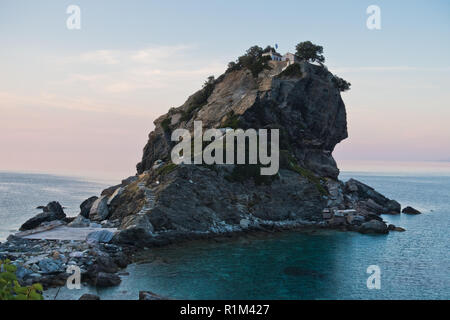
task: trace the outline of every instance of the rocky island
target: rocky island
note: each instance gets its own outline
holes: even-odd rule
[[[404,229],[384,223],[381,214],[400,214],[401,206],[363,183],[353,179],[343,182],[338,179],[339,170],[332,154],[336,145],[348,136],[345,106],[340,92],[349,89],[349,84],[329,71],[318,59],[301,59],[297,56],[274,59],[275,50],[253,47],[235,62],[230,63],[228,70],[218,78],[210,77],[201,90],[191,95],[183,105],[172,109],[154,121],[155,129],[150,134],[135,176],[124,179],[121,184],[107,188],[100,195],[91,197],[81,204],[79,217],[67,218],[58,202],[43,207],[44,212],[24,223],[20,233],[10,236],[7,242],[0,245],[0,259],[9,258],[18,268],[17,276],[22,283],[29,284],[40,282],[46,287],[64,285],[67,278],[66,268],[71,265],[80,266],[83,280],[97,286],[116,285],[121,282],[117,272],[131,262],[140,249],[183,241],[235,235],[251,232],[270,232],[288,229],[323,228],[383,234]],[[202,165],[174,164],[171,160],[171,151],[175,144],[171,139],[171,132],[181,128],[193,131],[195,121],[201,121],[205,127],[220,129],[255,128],[278,129],[280,133],[280,170],[275,176],[260,176],[257,165]],[[51,238],[57,231],[64,236]]]

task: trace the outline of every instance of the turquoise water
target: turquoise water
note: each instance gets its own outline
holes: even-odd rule
[[[28,174],[20,173],[0,172],[0,241],[4,241],[12,232],[17,232],[19,227],[28,219],[43,211],[41,210],[36,210],[36,206],[45,205],[52,201],[59,201],[65,208],[66,215],[75,216],[80,212],[79,206],[82,201],[91,196],[99,194],[106,186],[106,182],[93,182],[75,178],[43,174]]]
[[[402,233],[392,232],[388,235],[362,235],[358,233],[326,231],[302,233],[298,232],[281,233],[269,236],[252,236],[225,243],[201,242],[150,250],[148,263],[130,265],[126,270],[129,274],[122,277],[122,284],[118,287],[99,290],[86,287],[78,291],[63,289],[58,293],[57,299],[77,298],[84,292],[96,293],[105,299],[137,299],[139,290],[149,290],[172,298],[185,299],[450,299],[449,221],[450,211],[450,176],[397,175],[365,174],[348,172],[341,174],[341,179],[355,178],[367,183],[391,198],[397,199],[403,206],[410,205],[422,210],[424,214],[417,216],[383,216],[387,220],[408,230]],[[368,265],[378,265],[381,270],[381,290],[368,290],[366,282],[368,276],[366,272]],[[56,291],[51,289],[47,294],[47,298],[54,298]]]

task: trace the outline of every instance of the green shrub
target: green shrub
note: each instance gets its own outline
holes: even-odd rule
[[[279,74],[279,77],[300,77],[302,76],[301,67],[299,64],[295,63],[290,65],[287,68]]]
[[[187,109],[183,114],[180,121],[186,121],[192,118],[194,112],[202,107],[206,104],[209,97],[214,90],[216,82],[213,76],[209,76],[205,82],[202,89],[198,91],[190,98],[189,105]]]
[[[269,56],[261,56],[265,52],[261,47],[257,46],[252,46],[246,51],[245,55],[238,57],[237,62],[231,62],[228,64],[228,68],[226,72],[228,72],[236,70],[240,70],[246,68],[251,71],[252,75],[255,77],[257,77],[259,73],[265,69],[271,69],[267,62],[271,60]]]
[[[332,79],[333,82],[338,89],[342,92],[349,90],[352,84],[343,79],[335,75],[334,75]]]
[[[323,55],[323,47],[318,45],[313,44],[311,41],[307,41],[297,44],[296,49],[296,53],[297,57],[301,60],[314,62],[316,61],[321,63],[325,62],[325,59]]]
[[[17,280],[16,273],[17,267],[11,264],[9,259],[2,261],[0,259],[0,300],[43,300],[42,291],[43,293],[43,288],[41,284],[36,283],[31,286],[22,287]]]

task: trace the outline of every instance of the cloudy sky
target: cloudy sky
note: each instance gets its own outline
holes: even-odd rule
[[[255,43],[261,46],[278,44],[281,52],[292,51],[298,42],[308,40],[323,46],[329,69],[352,83],[352,89],[342,95],[347,107],[350,137],[336,148],[335,155],[338,161],[360,160],[409,161],[450,160],[450,1],[319,1],[284,1],[277,4],[272,1],[213,1],[88,1],[84,0],[50,1],[0,0],[0,170],[32,171],[103,176],[121,176],[133,174],[154,119],[172,107],[181,105],[189,95],[199,88],[209,74],[220,75],[229,63]],[[374,3],[381,8],[381,30],[368,30],[366,8]],[[68,5],[78,5],[81,10],[81,30],[69,30],[66,25]]]

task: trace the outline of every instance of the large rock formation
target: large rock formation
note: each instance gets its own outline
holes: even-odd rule
[[[118,243],[142,246],[167,242],[161,240],[187,238],[238,231],[280,228],[303,225],[325,226],[368,232],[385,233],[389,230],[379,215],[383,213],[397,213],[400,209],[399,204],[383,196],[371,188],[355,180],[344,183],[337,180],[339,171],[332,155],[335,145],[347,137],[346,111],[334,76],[325,67],[303,62],[287,66],[287,62],[270,61],[269,66],[256,76],[246,68],[228,71],[217,79],[206,84],[204,88],[194,94],[180,107],[171,109],[168,113],[155,120],[155,130],[150,133],[148,142],[144,149],[142,160],[137,166],[137,175],[124,180],[121,185],[107,188],[91,207],[89,216],[118,222],[120,231],[112,240]],[[280,172],[272,177],[260,176],[258,167],[247,165],[176,165],[171,162],[170,154],[175,142],[171,142],[171,132],[180,127],[193,132],[194,120],[201,120],[205,129],[214,128],[271,129],[276,128],[280,130]],[[97,209],[101,200],[102,210]]]
[[[65,220],[66,216],[61,205],[57,201],[53,201],[42,207],[43,212],[31,218],[24,223],[20,228],[21,231],[29,230],[34,229],[41,225],[42,223],[51,222],[55,220]]]
[[[346,111],[333,75],[323,67],[304,62],[290,66],[283,71],[287,63],[270,61],[271,70],[263,70],[256,79],[248,69],[227,72],[216,80],[212,92],[206,97],[205,88],[191,96],[181,107],[174,109],[155,120],[155,130],[150,133],[148,142],[144,149],[142,161],[136,166],[139,174],[151,168],[157,159],[169,160],[170,152],[174,144],[170,139],[170,133],[176,128],[185,128],[193,131],[193,120],[202,120],[204,128],[218,128],[227,127],[234,123],[240,128],[279,128],[281,132],[280,141],[281,149],[290,150],[300,165],[319,175],[336,179],[339,171],[331,154],[337,144],[347,137]]]

